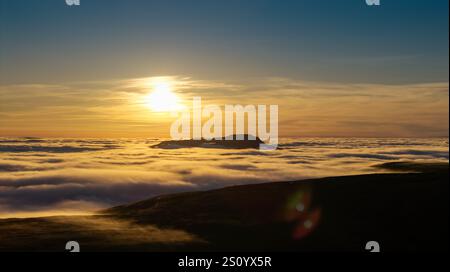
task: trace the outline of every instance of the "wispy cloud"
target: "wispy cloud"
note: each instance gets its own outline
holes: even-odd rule
[[[380,136],[419,137],[448,136],[449,90],[448,83],[438,83],[395,85],[371,84],[353,84],[310,82],[285,78],[260,78],[230,82],[195,79],[182,76],[158,77],[170,81],[174,90],[186,105],[190,105],[193,96],[201,96],[204,104],[278,104],[280,109],[280,134],[287,136],[352,136],[373,137]],[[145,96],[152,91],[151,81],[156,78],[137,78],[87,82],[77,82],[64,85],[42,84],[0,86],[0,123],[3,135],[26,135],[75,137],[80,136],[131,136],[168,136],[170,124],[175,118],[167,114],[152,113],[145,105]]]

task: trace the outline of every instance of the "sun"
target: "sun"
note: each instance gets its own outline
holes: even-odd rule
[[[171,82],[167,80],[158,80],[151,83],[152,92],[145,97],[145,105],[153,111],[156,112],[169,112],[180,111],[185,107],[180,103],[179,97],[172,91],[173,87]]]

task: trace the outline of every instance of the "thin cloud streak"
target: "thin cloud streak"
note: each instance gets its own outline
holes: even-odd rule
[[[448,83],[436,83],[397,85],[375,84],[352,84],[309,82],[285,78],[262,78],[229,82],[195,79],[184,76],[160,77],[173,83],[174,92],[181,98],[183,104],[190,106],[193,97],[200,96],[204,105],[211,104],[221,105],[228,104],[278,104],[280,109],[280,135],[285,136],[330,136],[381,137],[448,137],[449,95]],[[158,114],[150,111],[145,104],[145,96],[151,92],[153,88],[148,84],[153,78],[124,79],[74,83],[63,85],[46,84],[12,85],[0,86],[0,124],[2,128],[1,136],[120,137],[168,137],[170,124],[176,119],[169,114]]]

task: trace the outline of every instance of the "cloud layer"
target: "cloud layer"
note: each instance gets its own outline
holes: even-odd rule
[[[239,184],[292,180],[328,176],[358,174],[384,171],[373,166],[383,162],[403,160],[449,161],[448,139],[328,139],[324,138],[282,139],[279,150],[270,152],[251,150],[203,149],[199,148],[170,150],[150,148],[157,140],[140,139],[129,140],[48,139],[0,138],[0,217],[6,217],[51,214],[86,213],[99,209],[149,198],[157,195],[196,190],[205,190]]]

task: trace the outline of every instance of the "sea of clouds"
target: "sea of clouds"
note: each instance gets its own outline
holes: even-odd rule
[[[151,147],[161,141],[157,139],[49,139],[27,138],[0,138],[0,218],[66,214],[84,214],[104,208],[146,199],[157,195],[189,191],[214,189],[233,185],[277,181],[299,180],[318,177],[372,173],[387,171],[373,166],[384,162],[403,161],[418,161],[449,162],[449,148],[448,139],[376,139],[340,138],[317,138],[281,139],[279,150],[273,151],[191,148],[187,149],[159,149]]]

